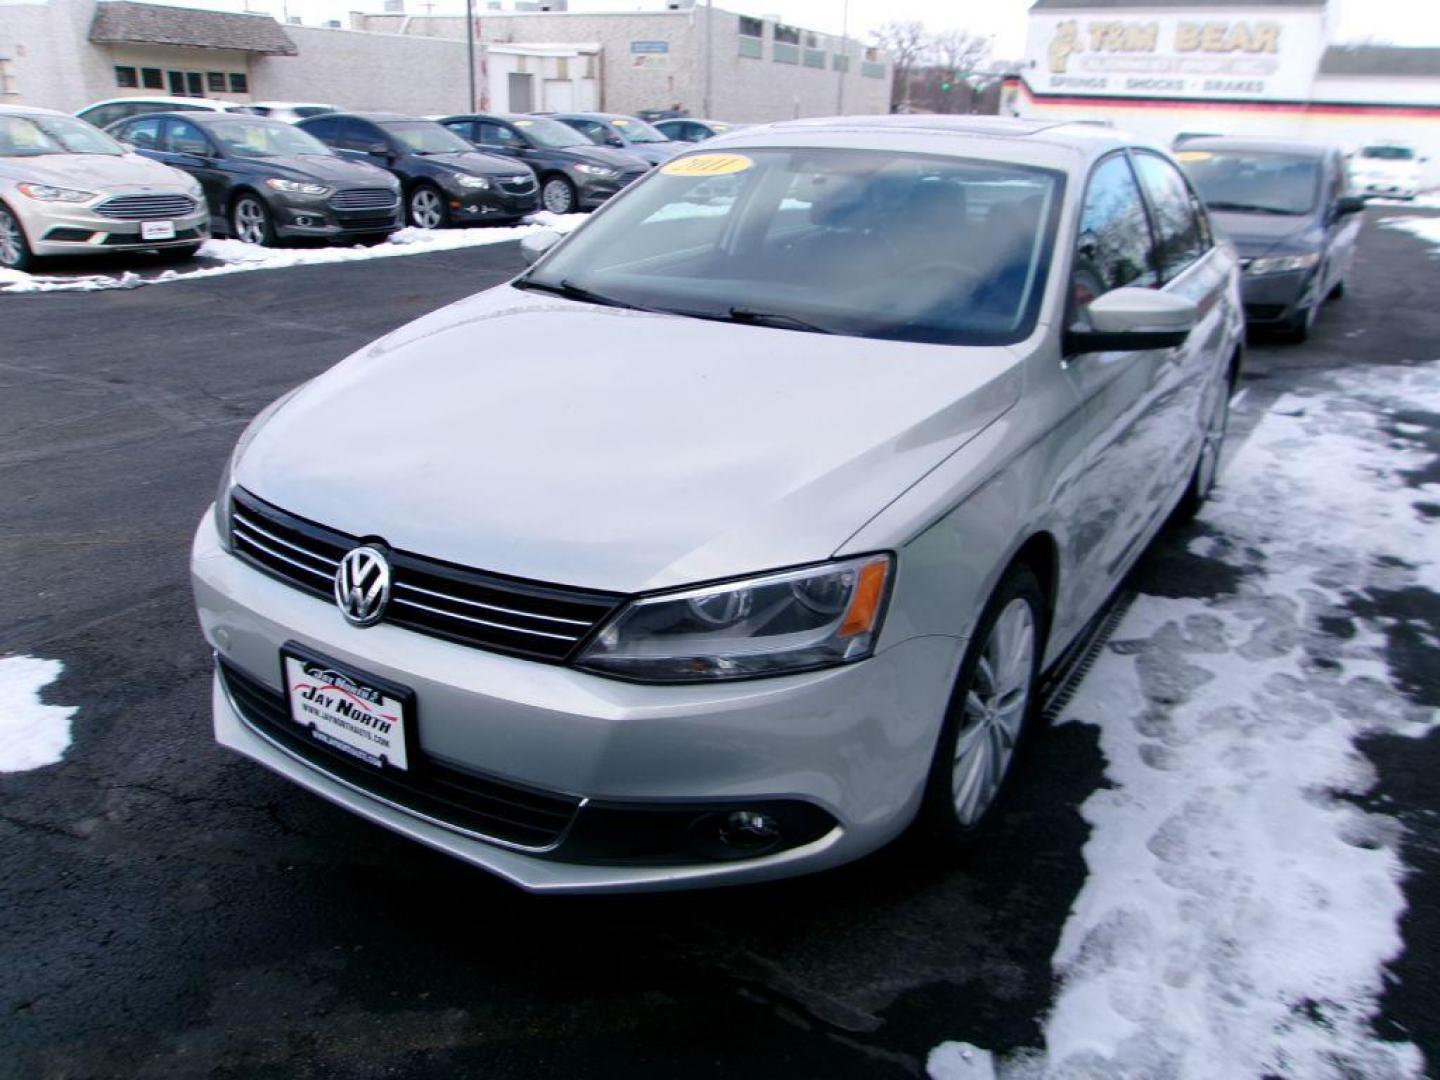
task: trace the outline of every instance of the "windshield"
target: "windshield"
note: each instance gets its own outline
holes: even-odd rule
[[[467,152],[474,149],[469,143],[436,122],[412,121],[388,122],[380,125],[387,134],[401,143],[408,151],[422,155]]]
[[[627,141],[635,143],[657,143],[670,141],[664,134],[649,124],[636,118],[617,118],[610,121],[620,132]]]
[[[291,125],[278,121],[228,119],[208,124],[210,131],[231,155],[248,158],[264,158],[280,156],[315,155],[332,156],[330,149],[311,135]]]
[[[1366,146],[1361,153],[1362,158],[1396,161],[1408,161],[1414,159],[1414,152],[1407,147],[1387,146]]]
[[[1062,181],[1055,172],[1022,166],[876,151],[764,149],[689,155],[662,167],[596,218],[517,284],[591,300],[702,317],[845,335],[952,344],[1002,343],[1023,339],[1034,325],[1043,292]]]
[[[1318,199],[1321,176],[1320,159],[1281,153],[1219,150],[1209,151],[1193,150],[1176,153],[1201,198],[1211,209],[1219,211],[1301,215],[1312,211]]]
[[[578,146],[589,147],[593,145],[592,141],[586,136],[565,124],[548,118],[516,118],[510,122],[537,145],[549,148],[561,148]]]
[[[21,116],[0,114],[0,157],[17,157],[67,153],[121,156],[126,152],[120,144],[88,123],[71,117],[42,115]]]

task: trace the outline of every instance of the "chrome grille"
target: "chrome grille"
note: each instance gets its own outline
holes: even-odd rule
[[[504,190],[514,193],[523,193],[533,190],[537,184],[533,175],[518,175],[499,178],[499,183]]]
[[[336,210],[388,209],[396,207],[399,201],[398,193],[391,189],[365,188],[367,189],[347,189],[336,192],[330,200],[330,205]]]
[[[124,220],[141,220],[166,219],[187,216],[195,211],[196,203],[191,197],[179,194],[138,194],[112,197],[98,204],[94,209],[95,213],[108,218]]]
[[[484,649],[552,661],[568,660],[583,639],[619,605],[622,595],[594,592],[500,576],[400,551],[391,551],[392,597],[383,622]],[[236,555],[274,577],[328,601],[332,600],[333,578],[341,558],[361,540],[292,515],[236,487],[231,498],[232,547]]]

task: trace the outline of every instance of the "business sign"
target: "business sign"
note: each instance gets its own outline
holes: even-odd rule
[[[669,41],[641,40],[632,40],[630,43],[631,65],[632,69],[659,71],[670,68]]]
[[[1307,97],[1324,45],[1323,8],[1311,13],[1263,13],[1237,18],[1172,15],[1131,18],[1031,15],[1025,77],[1036,92],[1068,95],[1299,100]]]
[[[630,45],[630,53],[635,54],[664,54],[669,52],[669,41],[631,40]]]

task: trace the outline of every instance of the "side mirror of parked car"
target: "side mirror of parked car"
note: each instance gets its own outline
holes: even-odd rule
[[[1086,310],[1090,327],[1067,330],[1065,337],[1065,350],[1068,355],[1105,351],[1131,351],[1170,348],[1181,345],[1199,320],[1199,310],[1194,302],[1154,289],[1134,287],[1122,287],[1104,294],[1091,303]]]
[[[1340,196],[1336,204],[1335,211],[1337,217],[1353,214],[1365,210],[1366,203],[1363,197],[1351,195]]]
[[[527,266],[532,265],[562,238],[562,234],[554,230],[543,230],[524,236],[520,243],[521,254]]]

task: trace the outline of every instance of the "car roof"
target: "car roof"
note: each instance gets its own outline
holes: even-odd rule
[[[250,103],[252,107],[283,108],[308,107],[318,107],[330,109],[337,109],[334,105],[322,102],[312,101],[261,101]]]
[[[56,110],[38,107],[15,104],[0,104],[0,114],[11,115],[35,115],[58,116],[68,116],[69,114]]]
[[[567,117],[608,121],[619,119],[630,120],[639,120],[639,118],[630,114],[591,111],[587,112],[578,111],[576,112],[558,112],[550,115],[557,117]]]
[[[116,104],[145,103],[155,103],[159,105],[186,105],[191,107],[189,111],[222,111],[244,104],[200,97],[183,97],[159,95],[143,95],[137,96],[111,98],[89,104],[77,111],[82,112],[100,106]]]
[[[338,111],[320,116],[304,118],[302,123],[321,119],[354,118],[379,123],[395,121],[424,121],[425,117],[415,115],[391,112],[367,111]]]
[[[255,114],[167,109],[163,108],[122,118],[111,125],[158,117],[182,119],[203,126],[215,123],[241,122],[260,123],[267,123],[288,128],[294,126],[286,122]]]
[[[1339,153],[1338,148],[1328,144],[1299,140],[1227,137],[1226,136],[1188,138],[1180,149],[1183,153],[1201,150],[1231,150],[1255,152],[1281,152],[1299,156],[1321,158],[1333,153]]]

